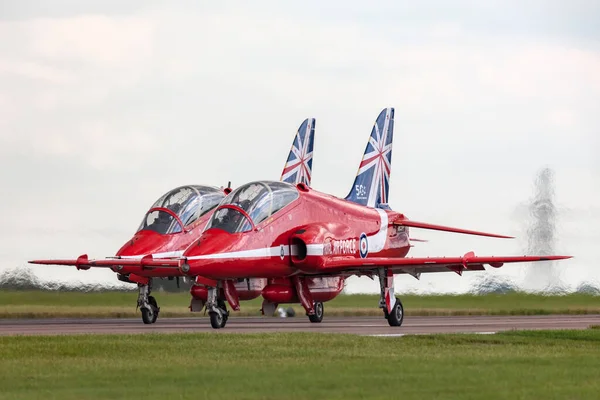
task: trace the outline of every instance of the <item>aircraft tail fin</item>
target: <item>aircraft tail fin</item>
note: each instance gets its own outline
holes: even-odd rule
[[[308,186],[311,184],[313,155],[314,135],[316,120],[313,118],[308,118],[303,121],[298,130],[294,139],[285,165],[280,179],[281,181],[290,183],[295,185],[302,182]]]
[[[380,113],[376,120],[372,130],[352,188],[345,199],[365,206],[389,209],[387,205],[388,200],[389,180],[391,169],[393,135],[394,121],[394,108],[385,108]]]

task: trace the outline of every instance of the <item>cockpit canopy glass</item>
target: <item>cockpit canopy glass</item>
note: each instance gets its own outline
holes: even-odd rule
[[[258,181],[241,186],[233,191],[221,202],[220,207],[213,215],[210,222],[205,229],[216,228],[222,229],[230,233],[250,231],[252,225],[248,219],[239,211],[233,208],[222,208],[226,205],[230,205],[238,207],[244,211],[250,218],[255,226],[276,213],[299,197],[298,190],[292,185],[284,182],[268,181]]]
[[[152,206],[150,210],[144,218],[138,230],[152,230],[158,233],[163,234],[180,233],[183,228],[174,216],[163,210],[156,210],[156,208],[165,208],[173,212],[180,219],[184,226],[188,226],[194,222],[199,218],[215,208],[225,196],[222,190],[215,187],[194,185],[195,186],[183,186],[172,190],[159,198]]]

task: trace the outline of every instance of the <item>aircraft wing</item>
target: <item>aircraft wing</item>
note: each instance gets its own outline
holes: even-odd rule
[[[567,259],[572,257],[570,256],[477,256],[472,252],[470,252],[461,257],[434,257],[380,258],[334,259],[326,262],[320,270],[327,273],[334,273],[371,271],[376,268],[390,268],[396,273],[407,273],[412,275],[431,272],[444,272],[453,271],[461,275],[463,271],[474,271],[485,270],[484,265],[489,265],[493,267],[498,268],[507,263],[547,261]]]
[[[88,259],[88,255],[82,255],[76,259],[59,259],[37,260],[28,261],[32,264],[51,265],[59,265],[74,266],[78,269],[88,269],[92,267],[111,268],[121,266],[138,266],[150,268],[155,268],[159,267],[164,268],[178,268],[179,263],[178,259],[172,258],[153,258],[152,255],[147,255],[141,258],[112,258],[93,260]]]

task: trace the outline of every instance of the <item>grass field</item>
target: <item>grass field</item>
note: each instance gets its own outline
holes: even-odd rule
[[[155,399],[343,399],[366,398],[395,399],[597,399],[600,392],[600,328],[581,331],[517,331],[488,335],[434,335],[391,337],[369,337],[300,333],[294,334],[246,335],[214,334],[151,334],[116,336],[0,337],[0,399],[128,399],[132,398]]]
[[[503,294],[473,295],[434,295],[428,296],[400,295],[405,308],[405,315],[524,315],[557,314],[600,314],[600,297],[586,294],[573,294],[561,296],[548,296],[518,293]],[[100,318],[139,317],[139,311],[136,311],[137,292],[114,292],[92,293],[40,291],[1,291],[0,296],[0,318],[42,318],[65,317],[96,317]],[[378,295],[342,295],[325,304],[326,315],[332,316],[373,315],[380,316],[381,312],[377,307]],[[190,298],[188,293],[154,293],[161,308],[161,317],[168,317],[198,315],[189,312],[188,307]],[[240,312],[231,315],[259,315],[261,298],[250,301],[242,302]],[[300,305],[294,305],[296,312],[304,315]]]

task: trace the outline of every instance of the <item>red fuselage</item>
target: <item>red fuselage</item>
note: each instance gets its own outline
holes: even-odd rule
[[[299,197],[263,221],[242,232],[230,233],[225,230],[210,227],[201,235],[199,240],[185,251],[186,262],[181,264],[180,269],[185,275],[194,276],[199,275],[216,280],[257,277],[272,278],[282,278],[298,274],[307,275],[318,272],[319,268],[330,260],[366,257],[369,253],[381,257],[405,257],[409,250],[408,229],[394,226],[388,223],[399,213],[366,207],[322,193],[299,185]],[[221,205],[217,210],[231,206]]]

